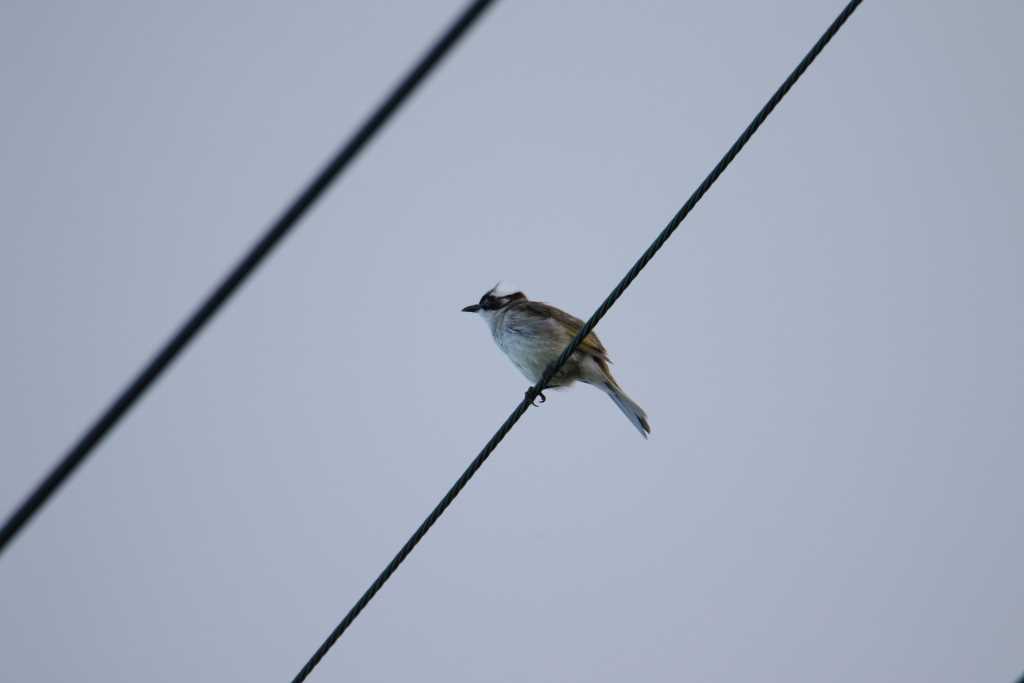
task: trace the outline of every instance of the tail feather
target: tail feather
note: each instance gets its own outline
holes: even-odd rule
[[[645,413],[641,407],[637,404],[613,381],[606,381],[598,385],[608,395],[623,413],[637,429],[645,439],[651,430]]]

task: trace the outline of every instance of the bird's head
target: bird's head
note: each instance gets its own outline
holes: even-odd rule
[[[516,301],[526,300],[526,295],[519,291],[506,294],[498,292],[498,285],[496,285],[482,295],[478,303],[467,306],[462,309],[463,312],[474,312],[483,315],[490,315]]]

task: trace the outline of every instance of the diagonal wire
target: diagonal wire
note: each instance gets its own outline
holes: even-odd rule
[[[525,396],[464,472],[371,585],[364,593],[294,678],[292,683],[299,683],[304,680],[389,578],[474,475],[484,462],[531,405],[536,397],[652,258],[745,145],[754,133],[863,0],[851,0],[789,76],[785,80],[687,201],[585,324],[555,362],[545,372],[538,382],[527,391]]]
[[[477,0],[469,3],[445,31],[303,190],[146,365],[122,391],[5,522],[0,532],[0,554],[18,532],[112,429],[291,230],[308,210],[399,108],[491,4],[494,0]]]

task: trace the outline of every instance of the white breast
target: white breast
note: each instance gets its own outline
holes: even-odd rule
[[[531,383],[538,381],[546,368],[557,356],[563,346],[553,339],[546,321],[538,321],[531,326],[532,321],[516,320],[514,326],[506,316],[507,311],[503,310],[483,316],[488,323],[497,346],[507,355],[512,362]]]

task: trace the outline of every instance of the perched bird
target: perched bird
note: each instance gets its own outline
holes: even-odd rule
[[[497,345],[532,384],[540,380],[547,367],[556,360],[583,325],[581,320],[553,306],[537,301],[531,301],[521,292],[499,294],[494,287],[485,293],[477,303],[463,308],[464,312],[477,313],[486,321]],[[610,372],[608,353],[594,332],[590,332],[545,388],[567,387],[577,380],[595,386],[607,394],[646,439],[650,429],[645,412],[620,388]],[[538,396],[542,403],[545,399],[542,393]]]

